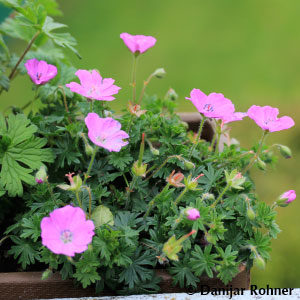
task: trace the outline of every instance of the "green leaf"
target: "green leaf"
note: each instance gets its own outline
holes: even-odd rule
[[[114,224],[114,219],[113,215],[108,207],[104,206],[105,205],[100,205],[93,210],[92,217],[94,224],[96,228],[101,226],[102,225],[107,224],[113,226]]]
[[[84,252],[79,261],[75,263],[76,271],[73,275],[73,277],[80,281],[83,287],[84,288],[85,288],[91,284],[96,282],[96,281],[101,279],[101,277],[97,271],[97,267],[101,266],[100,265],[100,262],[98,258],[93,251],[87,250],[88,251]]]
[[[60,28],[66,27],[66,25],[59,23],[54,22],[54,21],[51,17],[47,16],[43,27],[43,31],[47,36],[53,40],[53,42],[59,46],[68,48],[69,49],[73,52],[80,58],[81,58],[80,54],[78,52],[75,47],[77,44],[76,40],[72,37],[70,33],[54,33],[53,31]]]
[[[9,79],[6,75],[2,74],[0,74],[0,85],[4,90],[8,91],[9,89],[10,83]]]
[[[31,173],[33,170],[37,170],[44,162],[52,162],[54,158],[50,149],[41,148],[47,143],[46,139],[35,137],[34,134],[37,130],[36,126],[32,125],[25,115],[21,114],[15,115],[9,115],[7,119],[7,126],[4,118],[2,114],[0,114],[0,135],[5,136],[11,141],[7,144],[4,151],[0,154],[0,164],[2,164],[0,175],[0,180],[1,184],[8,192],[9,196],[22,195],[23,191],[22,182],[32,185],[36,184],[34,177]],[[3,136],[0,142],[3,141]]]
[[[153,267],[155,264],[155,257],[149,250],[142,252],[142,248],[140,246],[136,251],[131,265],[130,265],[120,273],[119,282],[123,282],[127,285],[128,285],[130,289],[134,287],[137,283],[142,282],[149,280],[153,277]],[[147,268],[146,266],[150,266],[152,268]]]
[[[196,250],[191,253],[192,257],[190,260],[190,266],[196,276],[200,277],[204,271],[205,271],[207,275],[211,278],[213,277],[213,269],[215,265],[217,262],[216,258],[220,255],[211,253],[212,247],[211,243],[210,245],[206,246],[203,252],[199,245],[195,245],[195,249]]]
[[[5,52],[7,58],[11,57],[10,56],[9,50],[5,43],[3,38],[1,34],[0,35],[0,45]]]
[[[41,232],[40,226],[41,220],[42,217],[38,214],[34,214],[31,219],[23,218],[22,221],[23,233],[19,236],[22,238],[30,238],[35,242],[40,238]]]
[[[113,165],[116,168],[122,171],[129,165],[129,163],[133,161],[133,158],[131,154],[129,153],[124,149],[123,151],[117,152],[113,152],[109,157],[109,163]]]
[[[191,269],[187,263],[187,259],[182,260],[184,261],[174,262],[172,267],[168,269],[169,273],[172,275],[174,285],[179,284],[180,287],[183,288],[186,286],[191,286],[195,288],[197,288],[197,282],[199,282],[199,278],[197,277],[192,273]]]
[[[55,22],[54,22],[53,18],[48,16],[45,21],[43,26],[42,29],[48,36],[51,32],[52,31],[56,29],[63,28],[67,27],[67,25]]]
[[[39,260],[39,254],[37,250],[35,249],[35,245],[26,241],[26,240],[18,238],[18,237],[13,236],[11,237],[12,241],[17,245],[12,246],[10,250],[9,249],[8,254],[13,255],[15,259],[18,258],[18,263],[20,263],[21,264],[23,269],[25,269],[27,265],[33,264],[37,260]]]
[[[247,241],[248,244],[253,246],[256,247],[256,248],[258,252],[263,258],[267,260],[270,259],[271,245],[271,237],[267,235],[262,235],[264,234],[259,231],[258,231],[254,233],[254,237]]]

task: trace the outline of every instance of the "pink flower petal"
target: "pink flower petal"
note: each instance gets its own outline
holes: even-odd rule
[[[53,65],[49,64],[43,60],[39,61],[38,60],[34,58],[34,59],[27,60],[25,64],[24,65],[27,70],[27,72],[30,77],[34,83],[38,85],[43,84],[47,82],[56,76],[57,72],[57,68]]]
[[[88,127],[88,136],[91,141],[98,146],[107,149],[108,151],[112,151],[119,152],[123,146],[127,145],[128,143],[127,141],[123,141],[123,139],[129,138],[129,135],[125,132],[121,130],[121,124],[117,121],[111,118],[101,118],[95,113],[89,113],[85,119],[86,126]]]
[[[271,132],[279,131],[287,129],[291,127],[295,124],[292,118],[286,116],[279,118],[277,118],[279,111],[277,108],[274,108],[269,106],[265,106],[263,107],[254,105],[249,108],[247,113],[249,118],[253,119],[259,127],[260,126],[263,130],[267,130]]]
[[[156,39],[155,38],[151,36],[137,35],[133,35],[126,33],[122,33],[121,35],[120,33],[120,38],[123,39],[123,40],[125,44],[132,53],[137,53],[135,52],[143,53],[147,51],[147,50],[155,45],[156,41]]]
[[[56,209],[50,214],[50,217],[43,218],[41,222],[41,230],[42,244],[48,248],[54,253],[61,254],[69,256],[73,256],[77,253],[82,253],[88,248],[88,244],[91,243],[94,232],[94,225],[91,220],[87,220],[84,212],[81,208],[68,205],[64,207]]]
[[[113,85],[114,81],[112,78],[102,79],[101,75],[95,70],[93,70],[90,72],[86,70],[78,70],[75,74],[80,79],[80,84],[73,82],[65,85],[73,92],[80,94],[85,97],[90,99],[106,101],[111,101],[116,98],[111,95],[117,94],[120,89],[120,87]]]

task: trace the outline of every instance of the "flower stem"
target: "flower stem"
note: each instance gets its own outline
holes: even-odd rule
[[[76,189],[75,193],[77,201],[78,201],[79,207],[83,209],[82,206],[82,205],[79,195],[79,193]]]
[[[47,178],[46,181],[46,182],[48,190],[53,201],[56,206],[58,207],[58,205],[55,199],[54,195],[53,190]]]
[[[93,163],[98,149],[96,146],[93,151],[93,153],[89,164],[88,169],[84,176],[84,180],[83,185],[85,185],[87,179],[88,179]]]
[[[219,151],[219,146],[221,135],[221,130],[219,127],[217,130],[217,141],[215,151],[217,154]]]
[[[140,105],[142,101],[145,91],[146,88],[153,77],[153,73],[151,74],[150,75],[146,81],[144,81],[144,84],[139,98],[138,103]]]
[[[135,104],[136,96],[136,80],[137,66],[137,62],[138,56],[134,55],[133,57],[133,61],[132,76],[132,89],[133,87],[132,94],[132,100],[133,104]]]
[[[199,128],[196,138],[195,142],[191,149],[189,156],[189,159],[191,159],[194,149],[196,148],[199,142],[203,128],[204,124],[206,119],[205,116],[202,116],[202,117]]]
[[[211,208],[215,208],[217,204],[222,198],[223,196],[230,187],[230,184],[227,183],[227,184],[219,196],[211,206]]]
[[[34,93],[34,97],[33,100],[32,100],[28,102],[23,106],[22,105],[21,110],[24,110],[25,109],[32,104],[33,104],[33,103],[38,97],[38,90],[39,86],[36,86]],[[32,110],[32,107],[31,108]]]
[[[131,191],[132,191],[135,185],[136,181],[138,177],[139,176],[133,175],[133,177],[129,187],[128,187],[126,196],[125,209],[127,209],[129,205]]]
[[[155,196],[149,203],[148,208],[143,218],[146,219],[146,218],[149,214],[154,205],[157,198],[166,191],[168,190],[170,184],[168,182],[167,184],[160,193]]]
[[[27,53],[30,49],[37,37],[39,36],[40,32],[39,30],[38,30],[33,37],[27,46],[14,67],[8,77],[10,81],[14,76],[16,72],[18,67],[24,58]],[[1,94],[4,88],[2,87],[0,91],[0,95]]]
[[[66,112],[68,116],[69,125],[70,124],[72,123],[71,119],[69,115],[70,112],[69,111],[67,102],[66,97],[66,96],[63,86],[62,87],[61,85],[57,87],[61,90],[63,96],[63,100]]]
[[[188,189],[186,186],[184,189],[176,199],[174,203],[175,206],[177,206],[177,205],[180,201],[184,195],[188,190]]]
[[[262,149],[263,143],[268,133],[269,132],[265,130],[264,129],[263,134],[260,140],[257,152],[256,153],[253,157],[249,164],[243,169],[241,173],[244,174],[251,168],[256,161],[259,156]]]
[[[167,157],[163,163],[148,177],[145,179],[146,181],[153,177],[161,168],[163,168],[168,161],[169,159],[177,157],[177,158],[180,156],[176,155],[172,155],[172,156]]]
[[[92,198],[91,189],[89,187],[85,186],[84,187],[87,191],[89,195],[89,219],[91,219],[92,202]]]

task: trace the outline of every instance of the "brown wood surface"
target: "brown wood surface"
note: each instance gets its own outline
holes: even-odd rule
[[[85,297],[92,297],[96,296],[94,287],[91,286],[85,289],[80,286],[75,286],[73,280],[62,280],[59,273],[55,273],[49,278],[45,280],[41,280],[42,272],[13,272],[11,273],[0,273],[0,299],[7,300],[18,300],[41,299],[62,298]],[[156,270],[157,275],[161,278],[160,286],[161,288],[161,293],[192,292],[192,290],[186,289],[182,289],[177,286],[173,286],[172,281],[172,277],[168,274],[166,270]],[[250,282],[250,271],[243,270],[227,285],[233,288],[243,288],[248,289]],[[200,277],[200,281],[199,285],[207,285],[212,288],[225,288],[224,284],[217,278]],[[104,290],[99,296],[106,296],[115,295],[114,291]]]

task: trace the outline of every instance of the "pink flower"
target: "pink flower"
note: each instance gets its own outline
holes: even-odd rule
[[[190,208],[186,210],[186,215],[189,220],[198,220],[196,219],[200,218],[200,214],[198,210],[194,208]]]
[[[281,117],[282,118],[277,118],[278,113],[279,115],[279,109],[268,106],[264,106],[264,107],[254,105],[249,108],[247,113],[249,118],[253,119],[259,127],[260,126],[263,130],[267,130],[271,132],[279,131],[287,129],[295,125],[293,119],[287,116]]]
[[[281,200],[285,200],[283,201],[287,204],[295,200],[296,199],[296,195],[295,190],[291,190],[287,191],[280,196],[279,199]]]
[[[117,121],[109,117],[105,118],[101,118],[95,113],[89,113],[85,119],[86,126],[88,127],[88,135],[91,141],[95,144],[106,149],[111,152],[111,151],[118,152],[120,151],[122,147],[128,144],[128,142],[123,140],[124,139],[129,138],[129,136],[126,132],[121,130],[121,124]]]
[[[44,217],[41,222],[41,230],[42,244],[56,254],[61,254],[69,256],[73,256],[77,253],[81,253],[88,249],[88,244],[91,243],[94,234],[94,223],[90,220],[86,220],[84,211],[81,208],[68,205],[64,207],[56,209],[50,213],[50,217]]]
[[[38,85],[44,84],[56,76],[57,72],[57,70],[56,66],[49,64],[47,64],[47,62],[42,60],[40,61],[34,58],[35,59],[31,59],[27,60],[25,64],[24,64],[28,74],[31,78],[34,83]]]
[[[156,41],[156,39],[155,38],[151,36],[137,35],[133,35],[126,33],[122,33],[121,35],[120,33],[120,38],[123,39],[123,40],[125,44],[129,49],[132,53],[143,53],[155,45]]]
[[[234,112],[233,114],[226,116],[222,119],[222,122],[225,124],[236,121],[240,121],[241,120],[248,115],[246,114],[248,113],[238,112]]]
[[[112,84],[116,81],[111,78],[107,78],[103,79],[99,73],[95,70],[90,71],[84,70],[78,70],[75,74],[80,80],[80,84],[73,82],[65,85],[70,88],[71,91],[81,95],[87,98],[97,100],[111,101],[116,98],[111,95],[117,94],[121,88]]]
[[[186,99],[191,100],[192,102],[200,113],[209,118],[218,118],[222,119],[227,117],[233,114],[235,110],[234,106],[230,100],[226,98],[220,93],[212,93],[208,95],[208,96],[198,89],[193,89],[190,94],[190,98],[186,97]]]

